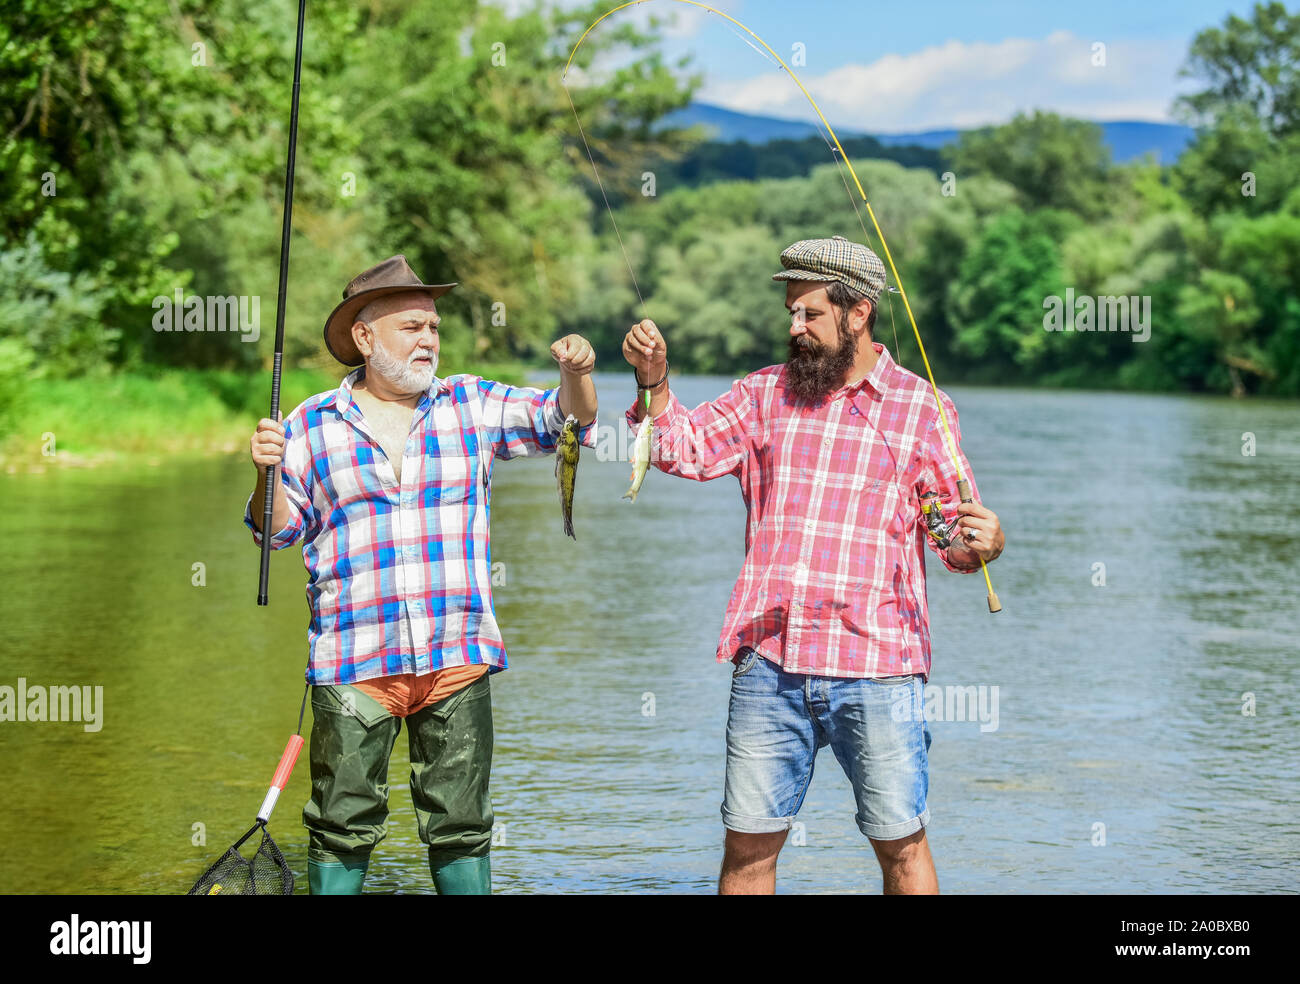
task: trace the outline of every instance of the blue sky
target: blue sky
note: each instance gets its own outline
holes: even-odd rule
[[[1229,14],[1248,16],[1254,3],[1195,0],[1090,0],[1086,2],[882,3],[823,0],[717,0],[711,4],[743,22],[790,62],[795,43],[802,43],[807,64],[793,67],[833,123],[883,133],[1003,122],[1017,112],[1043,109],[1095,120],[1127,119],[1172,121],[1170,102],[1189,85],[1176,77],[1192,38],[1203,28],[1221,25]],[[688,52],[707,81],[696,98],[744,112],[806,120],[812,110],[784,74],[743,42],[723,18],[672,0],[654,0],[614,15],[644,23],[649,14],[677,15],[677,25],[663,29],[665,53],[674,57]],[[1096,42],[1104,45],[1104,64],[1097,64]]]

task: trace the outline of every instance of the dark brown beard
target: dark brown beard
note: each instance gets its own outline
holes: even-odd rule
[[[858,338],[849,330],[848,311],[841,313],[838,328],[838,347],[833,349],[816,342],[807,334],[790,339],[790,352],[785,371],[785,389],[796,401],[813,404],[818,403],[841,386],[856,357]]]

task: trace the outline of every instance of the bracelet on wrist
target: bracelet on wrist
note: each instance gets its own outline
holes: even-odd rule
[[[665,371],[663,376],[656,383],[649,385],[642,384],[634,366],[634,377],[636,380],[638,392],[646,390],[652,390],[656,389],[668,379],[669,371],[669,365],[667,360],[665,360]]]

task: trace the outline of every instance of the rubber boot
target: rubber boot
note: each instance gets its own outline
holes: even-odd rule
[[[368,865],[368,859],[359,861],[341,861],[321,862],[308,858],[308,876],[311,895],[362,895],[362,886]]]
[[[443,863],[437,863],[430,857],[430,867],[436,890],[438,895],[491,895],[490,857],[486,854],[479,857],[466,857]]]

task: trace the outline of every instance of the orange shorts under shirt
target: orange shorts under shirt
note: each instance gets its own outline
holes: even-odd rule
[[[406,717],[453,694],[472,683],[489,670],[484,663],[444,668],[425,675],[401,674],[370,679],[350,684],[378,702],[394,717]]]

